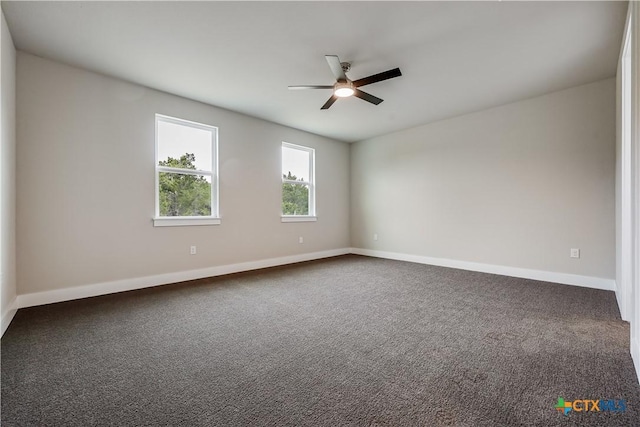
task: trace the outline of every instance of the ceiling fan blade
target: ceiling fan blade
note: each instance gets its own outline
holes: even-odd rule
[[[373,75],[353,81],[353,86],[358,87],[378,82],[397,77],[401,76],[402,74],[399,68],[394,69],[390,70]]]
[[[321,110],[324,110],[329,108],[338,98],[336,95],[332,95],[327,101],[321,108]]]
[[[346,82],[347,78],[345,73],[342,68],[339,58],[335,55],[324,55],[332,72],[336,78],[337,81],[342,82]]]
[[[310,89],[332,89],[335,87],[332,85],[299,85],[297,86],[289,86],[287,87],[291,90]]]
[[[358,89],[355,89],[354,96],[376,105],[380,104],[383,100],[372,95],[368,93],[362,91]]]

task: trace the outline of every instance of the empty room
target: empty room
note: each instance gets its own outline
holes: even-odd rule
[[[504,1],[445,2],[1,1],[0,94],[1,424],[5,426],[639,426],[640,418],[640,4],[620,1]]]

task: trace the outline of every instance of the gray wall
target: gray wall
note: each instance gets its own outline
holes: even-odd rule
[[[606,278],[615,278],[615,217],[614,213],[615,133],[615,78],[602,81],[359,142],[351,146],[351,242],[353,247],[399,253]],[[570,248],[581,248],[581,259],[569,258]],[[373,233],[378,233],[379,240],[373,241]]]
[[[0,155],[0,197],[1,201],[0,220],[0,282],[1,288],[0,301],[2,320],[2,332],[6,328],[11,306],[16,296],[16,259],[15,255],[16,243],[15,222],[16,200],[16,171],[15,167],[16,153],[16,132],[15,125],[16,103],[15,99],[16,93],[16,51],[4,17],[2,12],[1,23],[1,45],[0,96],[1,100],[0,125],[1,148]]]
[[[615,79],[610,79],[348,145],[29,55],[18,53],[18,135],[18,293],[21,294],[354,246],[359,248],[613,279],[615,272],[614,172],[615,166]],[[221,226],[154,228],[153,116],[155,112],[220,126]],[[318,223],[280,223],[280,141],[312,146],[317,150]],[[581,248],[581,259],[568,258],[571,247]],[[189,256],[189,245],[198,245],[198,256]],[[298,244],[298,235],[306,238],[303,245]]]
[[[346,144],[128,83],[19,52],[17,64],[18,194],[18,293],[23,294],[118,280],[349,247],[349,148]],[[219,127],[220,200],[221,226],[153,227],[151,220],[154,214],[154,113],[173,116]],[[314,223],[280,223],[281,188],[280,149],[282,141],[313,147],[316,151],[317,206],[318,221]],[[197,245],[198,255],[189,255],[189,245]],[[298,236],[304,236],[304,244],[298,244]]]

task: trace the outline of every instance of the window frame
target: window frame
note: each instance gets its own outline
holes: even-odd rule
[[[170,226],[217,225],[221,223],[219,215],[219,188],[218,165],[218,128],[214,126],[160,114],[155,114],[155,214],[153,220],[153,225],[157,227]],[[195,169],[187,169],[164,166],[160,166],[158,157],[159,147],[159,122],[170,123],[211,132],[211,171]],[[159,177],[162,172],[167,173],[185,174],[203,176],[207,176],[211,178],[211,215],[207,216],[160,216],[160,198]]]
[[[281,162],[280,173],[282,176],[282,148],[295,149],[309,153],[309,176],[307,181],[300,181],[288,180],[282,177],[282,184],[288,183],[296,185],[307,185],[309,190],[309,201],[308,199],[309,213],[306,215],[285,215],[282,211],[282,185],[281,186],[281,194],[280,198],[281,208],[281,222],[313,222],[317,221],[316,208],[316,194],[315,171],[315,149],[310,147],[294,144],[283,141],[282,140],[280,156]]]

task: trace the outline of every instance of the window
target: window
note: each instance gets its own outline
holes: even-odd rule
[[[219,224],[218,211],[217,143],[217,128],[211,126],[156,114],[156,201],[154,226],[204,225]]]
[[[282,142],[282,222],[315,221],[315,195],[314,172],[314,162],[315,150],[310,148]]]

